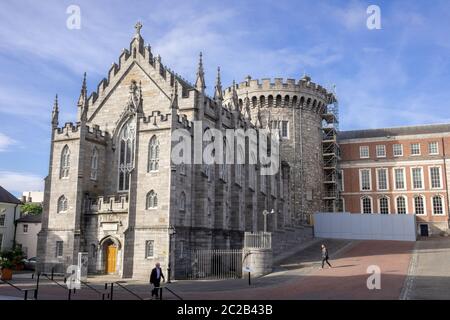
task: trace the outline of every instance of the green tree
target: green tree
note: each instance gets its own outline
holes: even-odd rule
[[[27,203],[21,206],[21,211],[23,214],[38,215],[42,213],[42,207],[40,204],[32,203]]]

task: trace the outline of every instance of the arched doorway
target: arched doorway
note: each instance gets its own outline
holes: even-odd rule
[[[108,237],[103,239],[100,243],[102,253],[103,267],[104,273],[109,274],[117,274],[119,270],[119,258],[120,242],[116,238],[112,237]]]

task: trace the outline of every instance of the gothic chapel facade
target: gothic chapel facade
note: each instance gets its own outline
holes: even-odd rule
[[[253,164],[174,164],[171,160],[171,153],[174,147],[173,135],[176,130],[182,129],[193,137],[195,129],[194,121],[201,121],[201,132],[213,127],[219,130],[261,128],[261,123],[254,123],[248,113],[232,98],[227,105],[224,101],[219,72],[216,81],[214,98],[207,97],[202,61],[200,57],[196,83],[192,85],[162,65],[160,56],[154,58],[149,46],[145,46],[140,33],[141,25],[137,24],[129,50],[124,49],[117,64],[113,64],[107,77],[100,82],[96,91],[88,95],[85,77],[78,102],[77,122],[58,126],[59,105],[56,98],[52,114],[52,127],[49,172],[46,178],[43,222],[38,242],[38,269],[48,272],[52,269],[63,273],[69,265],[77,264],[78,252],[88,252],[88,273],[115,274],[125,278],[147,278],[155,263],[160,262],[163,267],[172,266],[172,276],[181,277],[190,263],[190,249],[219,249],[242,248],[243,231],[260,231],[263,227],[262,210],[274,208],[276,214],[268,216],[268,230],[273,231],[289,226],[292,222],[290,207],[290,166],[282,161],[278,173],[269,176],[259,175],[260,166]],[[237,151],[247,159],[257,157],[246,148]]]

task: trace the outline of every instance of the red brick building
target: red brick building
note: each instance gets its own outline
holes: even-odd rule
[[[417,222],[417,232],[422,235],[436,234],[449,229],[449,197],[448,180],[450,176],[450,124],[429,125],[339,132],[339,142],[341,153],[340,167],[342,178],[341,192],[344,211],[355,213],[394,214],[416,214]]]

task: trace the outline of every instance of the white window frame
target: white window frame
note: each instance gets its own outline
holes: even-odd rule
[[[360,198],[360,205],[361,213],[364,214],[373,214],[374,210],[373,205],[373,198],[370,196],[364,196]],[[366,199],[366,198],[370,200],[371,212],[369,213],[365,213],[364,211],[363,200]]]
[[[444,216],[446,215],[445,206],[445,198],[443,195],[439,194],[436,194],[432,195],[430,200],[431,202],[431,208],[432,216]],[[442,210],[442,214],[436,214],[434,208],[434,200],[433,202],[434,197],[439,197],[441,200]]]
[[[91,166],[90,179],[94,181],[98,180],[97,179],[98,173],[98,161],[99,155],[98,150],[94,145],[91,156]]]
[[[55,252],[55,257],[58,258],[62,258],[64,255],[64,241],[56,241]],[[57,249],[59,249],[58,244],[62,245],[61,246],[61,256],[59,253],[60,253],[60,250]]]
[[[429,183],[430,189],[435,190],[439,190],[443,189],[443,183],[442,170],[442,166],[434,165],[428,167],[429,179]],[[433,168],[438,168],[439,170],[439,178],[440,186],[438,187],[433,187],[432,184],[432,178],[431,169]]]
[[[405,200],[405,213],[403,214],[408,214],[408,199],[407,195],[404,195],[402,194],[395,197],[395,214],[399,214],[398,211],[398,202],[397,204],[398,198],[403,197]]]
[[[411,143],[410,146],[410,155],[413,156],[420,156],[421,154],[421,144],[419,143]],[[418,153],[416,154],[413,153],[413,145],[418,145]]]
[[[153,210],[158,209],[159,202],[158,199],[158,195],[153,189],[146,193],[145,202],[145,206],[146,210]],[[155,203],[155,199],[156,201],[156,206]],[[152,199],[153,197],[153,201]],[[152,205],[154,206],[151,206]]]
[[[23,224],[22,226],[23,232],[24,234],[28,234],[29,229],[29,225],[27,224]]]
[[[384,145],[376,145],[376,157],[379,158],[386,158],[386,146]],[[382,151],[382,154],[380,155],[379,151]]]
[[[406,190],[407,186],[406,175],[406,169],[403,167],[395,167],[392,169],[393,179],[393,189],[396,190]],[[402,188],[397,188],[396,177],[396,173],[395,173],[397,169],[401,169],[403,172],[403,181],[404,187]]]
[[[413,196],[413,204],[414,214],[418,216],[425,216],[427,215],[426,198],[424,195],[420,194]],[[416,210],[416,206],[415,199],[419,197],[422,198],[423,204],[423,209],[424,213],[422,214],[417,214]]]
[[[360,159],[365,159],[370,158],[370,150],[369,146],[361,146],[359,147]],[[367,150],[367,156],[363,156],[363,150]]]
[[[373,191],[372,190],[372,179],[371,174],[372,170],[369,168],[362,168],[364,169],[359,169],[359,181],[360,191],[365,192]],[[369,171],[369,188],[368,190],[364,190],[363,188],[362,179],[362,172],[364,171]]]
[[[389,189],[389,169],[387,168],[377,168],[376,171],[376,180],[377,190],[382,191],[390,190]],[[384,189],[380,188],[379,185],[379,172],[383,170],[387,171],[386,172],[386,188]]]
[[[416,190],[424,190],[425,186],[424,171],[423,167],[419,166],[413,166],[415,167],[410,167],[410,171],[411,185],[411,189]],[[414,185],[413,169],[420,169],[421,175],[421,185],[423,185],[419,188],[416,188]]]
[[[398,144],[393,144],[392,149],[394,158],[395,157],[402,157],[403,155],[403,144],[396,143]],[[395,146],[400,146],[400,149],[401,153],[397,155],[395,153]]]
[[[391,213],[390,202],[390,197],[386,196],[387,195],[383,195],[378,198],[378,210],[379,214],[389,214]],[[381,201],[382,199],[386,199],[387,201],[387,206],[388,212],[386,213],[381,213]]]
[[[428,149],[429,155],[439,155],[439,145],[438,141],[433,141],[428,143]],[[431,152],[431,148],[429,147],[433,144],[437,145],[436,146],[436,152]]]

